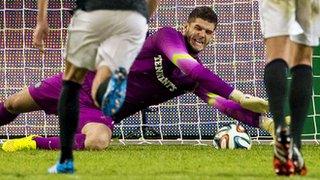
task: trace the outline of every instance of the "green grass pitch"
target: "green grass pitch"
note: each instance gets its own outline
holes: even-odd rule
[[[8,153],[0,151],[1,162],[0,169],[0,179],[102,179],[272,179],[277,178],[274,173],[272,167],[272,153],[273,147],[269,145],[254,145],[251,150],[218,150],[210,146],[182,145],[114,145],[103,151],[79,151],[75,152],[75,159],[76,173],[73,175],[51,175],[46,173],[47,168],[52,165],[57,159],[59,151],[46,151],[42,150],[24,151],[12,153]],[[305,179],[320,179],[320,145],[306,145],[303,149],[304,156],[306,161],[309,172]],[[299,179],[302,177],[296,176],[289,179]]]

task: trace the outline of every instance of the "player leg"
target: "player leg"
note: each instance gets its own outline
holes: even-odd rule
[[[86,119],[86,117],[82,117],[80,113],[78,130],[74,137],[73,150],[82,150],[86,149],[91,150],[102,150],[106,149],[109,145],[111,141],[113,125],[109,122],[113,122],[111,118],[104,118],[103,116],[95,117],[92,119]],[[61,148],[60,143],[60,137],[51,137],[47,138],[39,137],[35,137],[34,140],[38,149],[56,150]],[[102,115],[101,111],[100,112]]]
[[[74,139],[73,146],[72,146],[74,150],[81,150],[85,149],[85,148],[84,144],[86,136],[85,134],[81,133],[81,129],[84,123],[89,122],[91,121],[89,121],[91,118],[90,113],[86,111],[87,112],[83,113],[83,104],[79,104],[80,108],[79,109],[79,118],[78,125]],[[47,137],[49,138],[41,137],[35,137],[34,140],[38,149],[42,149],[53,150],[61,149],[61,144],[60,137]],[[81,93],[84,91],[82,87],[81,92]],[[83,102],[85,101],[81,101],[79,102]],[[81,95],[80,98],[81,100]],[[89,118],[88,116],[89,114]]]
[[[31,96],[28,89],[26,88],[19,92],[12,95],[4,102],[0,104],[0,126],[2,126],[10,123],[11,122],[21,113],[27,112],[36,111],[41,109]]]
[[[98,95],[103,96],[105,92],[104,93],[105,89],[107,89],[110,78],[112,74],[112,73],[111,69],[107,66],[101,66],[97,71],[94,79],[92,85],[91,92],[91,96],[94,101],[94,104],[98,107],[100,107],[101,103],[101,101],[103,97],[98,98],[97,99],[97,94],[100,94]],[[99,91],[102,91],[98,93],[97,92]],[[99,86],[100,85],[102,86]],[[98,89],[99,87],[99,90]]]
[[[308,111],[312,94],[312,69],[311,65],[312,53],[313,49],[309,46],[304,45],[302,44],[292,43],[292,56],[293,66],[291,69],[292,78],[290,90],[289,103],[290,108],[291,112],[292,123],[290,127],[291,134],[293,142],[293,160],[296,168],[295,172],[302,175],[306,175],[306,171],[305,164],[300,151],[301,149],[301,136]]]
[[[73,145],[73,149],[78,150],[88,149],[93,150],[102,150],[108,147],[110,143],[112,135],[112,131],[114,127],[114,123],[112,118],[104,116],[104,115],[100,109],[93,105],[93,101],[87,93],[90,92],[88,89],[82,88],[80,97],[79,120]],[[38,137],[34,139],[37,145],[37,148],[42,149],[60,149],[60,141],[59,137],[54,137],[46,138]],[[90,81],[85,81],[86,84],[83,85],[83,87],[87,87],[91,84]]]
[[[63,79],[62,89],[58,106],[58,114],[59,118],[60,132],[61,152],[59,162],[48,170],[50,174],[51,173],[73,173],[74,169],[73,168],[73,156],[72,152],[75,133],[77,128],[79,115],[79,92],[86,73],[88,69],[77,67],[70,63],[71,62],[66,61],[66,67]]]
[[[112,131],[114,127],[114,123],[112,118],[104,116],[104,115],[100,109],[93,105],[93,101],[90,97],[90,94],[86,94],[91,91],[82,87],[80,97],[79,120],[78,125],[75,136],[73,145],[73,149],[78,150],[88,149],[97,150],[102,150],[109,146],[112,135]],[[60,149],[60,141],[59,137],[54,137],[46,138],[38,137],[34,139],[36,140],[37,148],[42,149]],[[89,87],[91,81],[85,80],[83,87]]]
[[[265,84],[269,102],[270,110],[273,116],[275,125],[275,130],[279,128],[286,127],[284,119],[285,119],[285,107],[287,100],[287,89],[288,65],[287,60],[289,59],[290,41],[289,36],[284,36],[280,37],[275,37],[269,38],[265,40],[267,55],[267,64],[265,68],[264,77]]]
[[[111,141],[112,134],[112,130],[108,126],[103,123],[93,122],[92,123],[88,123],[83,127],[81,132],[76,133],[74,137],[73,150],[82,150],[86,149],[91,150],[102,150],[106,149],[109,145]],[[60,141],[60,137],[33,137],[33,138],[28,141],[30,141],[29,145],[24,147],[23,150],[28,150],[31,143],[34,144],[34,148],[31,149],[37,149],[56,150],[61,149]],[[26,141],[26,139],[23,140]],[[6,151],[9,152],[11,151]]]
[[[28,89],[26,88],[15,94],[14,94],[7,99],[4,103],[1,103],[0,108],[0,124],[1,126],[7,124],[11,122],[21,113],[34,111],[41,110],[41,109],[31,96]],[[2,149],[7,152],[12,152],[21,149],[34,149],[36,148],[35,143],[30,143],[31,141],[35,136],[29,136],[25,138],[24,138],[19,141],[15,140],[8,140],[2,145]]]
[[[82,128],[81,132],[76,133],[74,137],[73,149],[76,150],[82,150],[86,149],[91,150],[105,150],[109,145],[111,141],[112,134],[112,130],[108,126],[103,123],[95,122],[93,121],[92,123],[88,123]],[[60,138],[58,137],[51,137],[47,138],[41,137],[36,137],[35,136],[34,141],[36,144],[37,149],[57,150],[61,148],[60,143]]]
[[[147,31],[147,22],[145,17],[135,12],[125,11],[123,12],[115,12],[119,18],[120,17],[123,22],[115,24],[116,28],[114,34],[102,43],[98,50],[97,63],[98,71],[95,80],[92,91],[93,91],[92,96],[95,101],[101,103],[101,107],[105,115],[111,116],[118,112],[122,105],[123,105],[126,93],[127,81],[127,74],[134,60],[142,47]],[[105,77],[99,77],[100,72],[104,72],[105,66],[107,66],[113,72],[111,77],[106,79]]]
[[[85,12],[78,9],[75,13],[69,27],[69,34],[66,52],[67,56],[66,59],[73,64],[67,63],[64,77],[63,88],[58,107],[60,127],[61,147],[61,156],[60,160],[56,165],[49,169],[49,173],[73,173],[73,167],[72,146],[74,133],[77,126],[78,116],[78,93],[86,71],[86,69],[92,70],[99,69],[101,66],[106,65],[112,70],[112,65],[115,67],[120,67],[119,65],[115,65],[116,58],[123,60],[130,55],[123,51],[121,46],[112,46],[110,43],[113,53],[108,54],[113,58],[109,58],[110,62],[103,64],[105,61],[104,57],[98,59],[97,53],[102,42],[110,40],[113,36],[118,27],[120,31],[125,30],[125,26],[128,24],[135,24],[140,21],[135,17],[131,18],[130,13],[135,14],[139,13],[129,11],[125,11],[127,13],[122,13],[123,11],[112,11],[110,10]],[[139,37],[137,40],[141,46],[144,40]],[[134,51],[135,55],[132,59],[132,63],[135,57],[138,52]],[[125,31],[118,34],[126,36]],[[143,16],[139,14],[142,17],[146,26],[146,20]],[[130,39],[133,43],[137,39]],[[115,102],[115,99],[110,99],[110,101]],[[60,166],[65,168],[60,171]],[[119,63],[122,65],[125,63],[121,62]],[[118,53],[114,53],[115,49]],[[128,22],[123,21],[128,19]],[[111,22],[115,22],[112,25]],[[135,31],[136,29],[130,29]]]
[[[264,79],[269,102],[270,112],[272,113],[274,121],[274,126],[276,138],[274,146],[274,153],[275,153],[273,162],[275,171],[278,175],[288,175],[292,174],[294,170],[292,162],[289,157],[290,137],[288,128],[285,122],[285,107],[288,99],[287,90],[288,64],[286,60],[288,60],[288,49],[290,49],[289,43],[289,39],[286,35],[282,37],[275,37],[266,39],[267,59],[267,64],[265,68]]]
[[[275,153],[273,162],[275,171],[278,175],[289,175],[293,173],[293,166],[292,162],[289,158],[290,137],[288,128],[285,122],[285,107],[288,99],[287,94],[287,77],[288,65],[285,60],[286,56],[281,55],[282,52],[286,52],[288,41],[288,37],[278,37],[274,38],[266,39],[266,45],[267,51],[275,51],[281,54],[273,53],[275,52],[269,54],[267,53],[269,61],[265,68],[264,79],[269,102],[270,112],[272,113],[274,120],[274,126],[276,138],[274,148],[274,153]],[[282,48],[278,49],[277,47],[282,46],[279,44],[283,44]]]
[[[28,88],[23,90],[16,94],[10,97],[5,104],[11,112],[18,113],[26,112],[38,110],[44,110],[48,114],[57,114],[57,106],[59,97],[61,90],[61,82],[62,74],[59,74],[48,78]],[[36,143],[34,139],[39,136],[33,135],[24,138],[8,140],[3,144],[2,148],[4,151],[11,152],[21,150],[36,149]]]
[[[92,105],[92,100],[87,98],[91,96],[80,96],[80,102],[89,102],[90,105],[88,107],[85,103],[80,104],[79,120],[77,130],[74,138],[73,149],[76,150],[90,149],[91,150],[102,150],[106,148],[110,143],[111,138],[112,134],[112,130],[114,127],[112,118],[105,117],[100,109]],[[13,146],[17,147],[14,151],[18,150],[41,149],[54,150],[61,149],[60,138],[58,137],[48,137],[32,136],[32,138],[30,137],[20,139],[12,140],[14,142]],[[80,91],[83,93],[89,92],[83,89]],[[6,152],[13,152],[9,150]],[[32,148],[30,148],[32,144]]]
[[[306,175],[307,171],[301,152],[301,136],[303,129],[305,120],[306,120],[312,94],[312,69],[311,65],[313,50],[311,46],[315,46],[319,45],[319,40],[320,30],[319,23],[320,17],[319,13],[320,3],[319,1],[314,1],[302,0],[297,2],[296,19],[302,27],[304,32],[302,34],[291,36],[292,43],[291,44],[291,59],[292,66],[291,70],[292,78],[290,90],[289,103],[291,112],[292,122],[290,129],[293,142],[292,145],[292,157],[295,167],[295,173],[302,175]]]
[[[261,0],[261,22],[262,32],[265,39],[267,58],[267,63],[264,74],[264,80],[269,102],[270,111],[273,115],[275,127],[275,133],[276,137],[274,147],[274,157],[273,164],[276,174],[281,175],[291,175],[294,171],[294,166],[289,156],[290,144],[290,137],[288,128],[285,122],[285,108],[287,101],[287,89],[288,63],[290,55],[290,42],[289,35],[293,33],[301,33],[302,31],[301,27],[295,22],[295,15],[294,11],[295,7],[295,0],[281,1],[277,1]]]
[[[68,29],[68,37],[66,45],[65,57],[66,61],[66,67],[63,79],[62,91],[58,107],[58,111],[60,127],[61,154],[59,162],[47,171],[50,173],[73,173],[73,160],[72,149],[74,140],[73,140],[77,127],[79,112],[79,91],[87,70],[96,70],[95,59],[100,42],[103,39],[101,35],[105,29],[101,28],[105,19],[104,11],[94,11],[86,12],[78,9],[74,14]]]
[[[94,106],[91,97],[89,99],[90,95],[84,95],[80,97],[81,102],[79,110],[79,120],[73,145],[73,149],[80,150],[86,149],[97,150],[102,150],[109,146],[112,135],[112,131],[114,127],[112,118],[108,117],[105,117],[100,109]],[[35,138],[38,148],[51,149],[60,149],[60,142],[59,138],[55,137],[47,138],[39,138]],[[88,91],[82,88],[81,93],[82,94],[88,93]],[[84,82],[91,84],[89,81]],[[87,86],[88,84],[83,85]]]

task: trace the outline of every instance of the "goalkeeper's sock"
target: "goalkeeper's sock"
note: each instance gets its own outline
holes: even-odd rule
[[[291,69],[292,77],[291,85],[290,90],[289,102],[291,113],[291,122],[292,122],[290,127],[292,138],[293,136],[293,143],[296,144],[299,149],[301,148],[301,136],[303,129],[304,123],[307,116],[308,110],[312,94],[312,70],[311,66],[305,65],[297,65]]]
[[[19,114],[14,114],[10,112],[4,107],[4,103],[2,103],[4,102],[0,103],[0,126],[2,126],[8,124],[14,120],[18,115]]]
[[[77,127],[79,115],[79,91],[81,87],[81,85],[72,81],[63,81],[63,86],[58,106],[58,110],[60,130],[61,151],[60,162],[61,163],[65,162],[66,160],[73,159],[72,150],[74,139],[74,137]]]
[[[284,110],[285,108],[285,104],[287,100],[287,74],[288,66],[286,62],[282,59],[276,59],[266,65],[264,73],[264,80],[268,97],[269,103],[269,107],[270,111],[272,114],[274,119],[275,129],[276,129],[280,126],[284,127],[285,125],[285,120],[284,122],[285,116]]]
[[[43,137],[37,137],[33,139],[36,141],[36,145],[38,149],[55,150],[60,149],[60,137],[51,137],[47,138]],[[85,143],[85,134],[76,134],[74,139],[75,139],[73,146],[73,149],[76,150],[84,150],[85,148],[84,141]]]

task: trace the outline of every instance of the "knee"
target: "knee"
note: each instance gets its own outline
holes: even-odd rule
[[[107,148],[109,146],[112,135],[112,132],[110,128],[103,124],[99,123],[96,123],[92,122],[94,123],[89,123],[85,125],[82,129],[82,133],[86,135],[85,143],[85,147],[86,149],[97,150],[103,150]]]
[[[110,138],[107,137],[109,136],[101,135],[98,135],[94,136],[87,136],[85,142],[85,147],[86,149],[95,150],[103,150],[107,148],[109,146],[110,142]]]

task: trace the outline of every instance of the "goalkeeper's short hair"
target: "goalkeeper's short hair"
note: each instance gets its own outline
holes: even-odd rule
[[[197,7],[190,13],[188,18],[188,22],[192,22],[193,21],[197,18],[200,18],[207,21],[211,23],[214,23],[217,27],[218,21],[217,14],[215,12],[211,7],[205,6],[199,6],[201,7]]]

